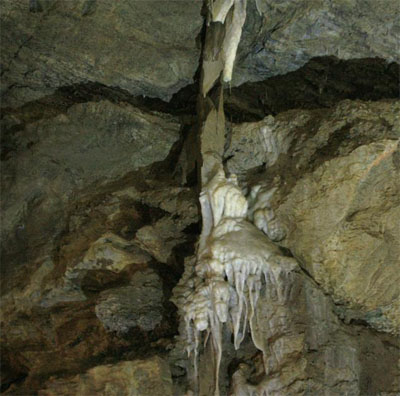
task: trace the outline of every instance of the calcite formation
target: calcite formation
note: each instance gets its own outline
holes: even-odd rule
[[[204,188],[201,195],[202,213],[205,224],[212,225],[203,229],[197,255],[197,263],[191,276],[183,278],[181,283],[176,290],[176,302],[180,309],[186,323],[185,332],[188,353],[194,355],[195,377],[197,377],[197,357],[201,338],[200,334],[205,331],[211,338],[216,358],[216,387],[215,394],[218,394],[219,367],[222,355],[221,326],[226,323],[233,333],[235,350],[239,348],[246,334],[246,329],[249,324],[254,344],[263,351],[263,347],[259,342],[256,327],[257,319],[255,312],[261,289],[264,285],[272,282],[276,288],[279,298],[283,299],[284,285],[279,283],[283,273],[288,273],[296,269],[296,260],[283,256],[279,248],[269,241],[263,233],[247,220],[248,205],[245,197],[238,186],[235,176],[227,178],[222,167]],[[268,230],[268,219],[263,217],[263,222]]]
[[[202,332],[206,332],[205,343],[211,337],[215,360],[215,395],[219,395],[219,371],[222,355],[222,327],[225,323],[232,331],[235,350],[239,348],[246,334],[247,325],[250,327],[254,344],[261,349],[254,325],[257,321],[255,311],[262,286],[269,281],[277,285],[278,294],[282,299],[283,288],[279,286],[279,280],[282,272],[289,272],[295,269],[296,265],[295,261],[282,255],[278,247],[271,243],[261,231],[248,221],[248,202],[240,188],[235,175],[226,176],[222,163],[221,154],[224,132],[223,97],[221,93],[216,106],[205,117],[201,132],[203,165],[201,174],[203,186],[200,198],[203,227],[199,242],[195,267],[191,274],[187,272],[176,289],[174,299],[185,321],[184,337],[186,338],[187,352],[194,357],[194,387],[196,391],[198,371],[197,362]],[[210,7],[212,21],[225,23],[225,37],[222,45],[223,67],[221,78],[223,82],[230,82],[237,48],[246,14],[246,2],[241,0],[211,2]],[[260,229],[271,235],[273,239],[283,239],[281,233],[273,222],[273,212],[268,206],[269,194],[255,191],[253,195],[258,194],[258,205],[251,216]],[[213,147],[209,140],[218,142]],[[231,19],[227,20],[227,14],[231,15]],[[207,80],[207,75],[202,77]]]
[[[267,117],[259,122],[234,125],[230,142],[225,154],[228,159],[226,166],[230,172],[239,172],[244,184],[255,168],[262,167],[260,182],[249,190],[249,211],[256,225],[283,246],[287,247],[313,277],[340,305],[338,309],[347,322],[356,318],[364,320],[377,329],[398,334],[400,326],[398,313],[400,248],[399,216],[400,176],[398,163],[400,134],[399,112],[400,103],[397,99],[374,102],[354,101],[345,100],[328,110],[294,110]],[[266,229],[262,220],[266,215],[276,231]],[[273,143],[264,146],[265,139]],[[271,147],[276,147],[273,154]]]
[[[397,0],[200,0],[174,1],[84,0],[62,1],[34,0],[2,0],[1,117],[2,200],[1,393],[7,395],[79,395],[110,394],[210,396],[214,394],[244,396],[322,395],[391,396],[400,393],[399,325],[400,183],[398,74]]]
[[[237,51],[246,17],[246,12],[247,0],[210,0],[209,7],[208,25],[214,24],[213,28],[209,28],[208,37],[208,46],[212,54],[207,54],[203,63],[203,80],[203,94],[206,95],[220,75],[222,71],[222,81],[226,83],[231,83],[232,77],[233,69]]]

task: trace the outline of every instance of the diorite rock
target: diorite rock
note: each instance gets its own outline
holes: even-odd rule
[[[144,360],[126,361],[111,365],[97,366],[90,369],[84,374],[80,374],[70,379],[50,379],[46,384],[45,388],[39,391],[39,396],[74,396],[79,395],[83,396],[102,395],[152,396],[172,396],[172,384],[171,375],[167,363],[159,357],[155,357]]]
[[[27,1],[6,0],[2,2],[1,32],[2,38],[1,68],[2,74],[2,106],[16,107],[22,104],[51,94],[58,88],[92,81],[124,89],[135,95],[143,95],[168,99],[181,88],[191,82],[197,68],[200,50],[196,45],[196,38],[200,31],[203,21],[200,13],[202,1],[198,0],[185,2],[184,8],[181,2],[160,0],[131,2],[127,0],[115,2],[111,0],[86,0],[64,1],[54,3],[41,0],[34,1],[38,6],[34,13]]]
[[[387,101],[371,103],[343,101],[332,110],[290,111],[257,123],[234,126],[230,146],[227,152],[229,169],[240,174],[246,180],[246,170],[250,186],[261,185],[276,189],[270,204],[286,233],[286,237],[280,244],[290,249],[293,254],[323,288],[332,295],[337,303],[344,304],[337,309],[346,320],[361,319],[379,329],[397,333],[400,324],[398,315],[399,301],[400,213],[399,152],[400,127],[399,118],[400,105],[398,101]]]

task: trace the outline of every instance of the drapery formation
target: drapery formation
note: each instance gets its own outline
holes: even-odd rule
[[[296,267],[295,260],[282,256],[278,247],[271,242],[261,230],[265,232],[271,228],[269,221],[273,219],[273,214],[268,206],[268,198],[271,194],[258,194],[258,187],[254,191],[251,210],[234,174],[227,176],[224,169],[222,159],[225,141],[225,120],[223,106],[223,83],[230,82],[237,49],[246,15],[246,0],[217,0],[209,2],[206,37],[203,52],[201,83],[201,94],[199,100],[199,129],[201,158],[201,190],[200,199],[202,219],[202,231],[198,245],[196,259],[187,263],[185,272],[175,291],[174,301],[179,308],[184,324],[182,328],[188,354],[193,357],[194,375],[194,383],[198,375],[197,364],[200,344],[203,338],[205,344],[211,338],[215,367],[215,395],[219,394],[219,370],[222,354],[222,326],[227,325],[233,334],[235,350],[239,348],[246,334],[246,329],[249,324],[254,345],[264,351],[263,343],[258,342],[256,306],[262,287],[271,283],[275,285],[279,298],[284,299],[284,287],[278,287],[282,272],[289,272]]]

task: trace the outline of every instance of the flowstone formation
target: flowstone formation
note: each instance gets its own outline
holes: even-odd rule
[[[179,306],[185,322],[185,333],[188,354],[193,355],[195,380],[198,374],[197,363],[201,334],[205,331],[205,342],[211,338],[215,359],[215,395],[219,394],[218,387],[219,368],[222,355],[222,327],[225,323],[233,334],[234,346],[236,350],[240,347],[249,324],[254,345],[264,352],[264,361],[267,357],[263,345],[259,340],[256,309],[262,287],[271,283],[276,287],[279,301],[285,299],[284,293],[290,290],[279,280],[287,278],[287,274],[296,269],[295,259],[283,256],[279,248],[275,245],[247,219],[248,205],[246,198],[238,186],[235,176],[227,177],[221,167],[203,190],[200,197],[204,225],[198,249],[196,265],[188,270],[175,290],[177,306]]]
[[[174,301],[178,307],[185,324],[182,330],[188,355],[193,357],[193,391],[198,394],[198,357],[201,340],[207,343],[211,339],[214,358],[215,378],[214,394],[219,396],[219,372],[222,355],[222,328],[225,324],[233,335],[234,349],[239,350],[249,325],[254,345],[263,352],[265,362],[267,358],[263,343],[259,342],[256,309],[262,287],[269,283],[274,284],[278,294],[278,298],[282,301],[285,289],[278,284],[282,273],[288,273],[297,267],[294,259],[283,256],[279,248],[272,243],[261,230],[273,235],[279,240],[281,233],[274,222],[273,212],[268,208],[268,198],[270,194],[258,194],[258,187],[253,192],[252,200],[259,201],[249,213],[248,202],[238,183],[236,176],[232,174],[227,177],[223,167],[222,158],[225,142],[225,121],[223,109],[223,94],[222,87],[217,87],[217,93],[209,92],[219,76],[223,82],[231,82],[232,70],[246,14],[246,0],[223,0],[209,3],[209,16],[202,73],[202,92],[203,96],[200,100],[200,134],[202,163],[201,174],[202,190],[200,196],[201,211],[203,224],[195,261],[190,262],[186,267],[185,273],[175,290]],[[214,68],[210,67],[210,58],[218,64]],[[213,58],[208,52],[219,54]],[[257,227],[248,220],[254,219]],[[223,40],[219,38],[224,29]]]

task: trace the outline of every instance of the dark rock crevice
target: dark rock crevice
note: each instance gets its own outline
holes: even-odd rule
[[[293,72],[270,78],[264,81],[253,83],[246,83],[227,92],[225,109],[227,114],[227,118],[235,122],[251,122],[258,121],[269,115],[275,115],[291,109],[307,109],[328,108],[333,106],[339,101],[346,99],[372,101],[399,97],[399,65],[395,63],[388,63],[385,59],[373,58],[342,60],[335,57],[319,57],[312,59],[304,66]]]
[[[187,47],[161,35],[147,19],[152,11],[142,2],[143,18],[136,11],[124,20],[127,9],[122,1],[115,6],[121,13],[115,15],[113,2],[84,1],[75,9],[66,2],[54,2],[51,18],[41,28],[39,20],[48,14],[50,3],[32,0],[26,7],[39,29],[50,33],[61,15],[65,30],[80,25],[70,36],[79,37],[79,29],[89,28],[89,34],[83,38],[90,61],[79,57],[74,43],[60,42],[54,36],[48,43],[32,34],[22,35],[1,74],[16,79],[4,91],[8,107],[2,109],[1,160],[5,171],[3,191],[9,202],[20,202],[22,210],[11,213],[16,219],[4,246],[2,271],[4,286],[1,291],[6,296],[2,358],[2,391],[18,395],[36,394],[52,376],[66,378],[98,365],[155,356],[170,359],[170,350],[175,347],[178,324],[176,307],[168,300],[183,271],[185,259],[194,255],[201,226],[198,205],[199,181],[198,102],[206,27],[204,3],[202,17],[198,13],[196,34],[183,41],[196,45]],[[381,58],[341,59],[329,56],[313,58],[298,70],[255,83],[246,83],[224,91],[227,125],[225,150],[229,150],[237,123],[259,121],[270,115],[289,128],[300,108],[308,111],[309,121],[292,132],[295,137],[287,152],[280,156],[275,164],[267,169],[268,157],[258,166],[245,170],[246,189],[258,183],[272,184],[279,179],[280,191],[272,202],[274,206],[283,205],[299,180],[333,159],[348,155],[361,146],[397,137],[392,125],[380,114],[363,129],[357,126],[369,123],[361,117],[347,121],[350,110],[359,111],[366,101],[390,103],[399,96],[399,65]],[[336,346],[351,346],[367,363],[363,365],[358,388],[363,395],[392,388],[383,382],[394,376],[398,347],[390,336],[374,330],[364,316],[335,302],[296,252],[282,247],[283,255],[296,258],[303,268],[296,274],[302,279],[294,288],[304,288],[302,299],[286,304],[288,328],[265,339],[272,344],[288,336],[288,361],[270,373],[277,376],[300,365],[297,360],[301,355],[291,336],[303,337],[306,329],[322,338],[333,336],[317,345],[303,344],[308,353],[318,356],[319,361],[309,360],[311,368],[305,381],[324,378],[328,362],[337,371],[347,362],[334,354]],[[253,56],[265,52],[267,41],[298,16],[294,8],[268,29],[251,2],[237,67]],[[223,361],[230,378],[242,362],[251,364],[250,384],[255,385],[265,378],[261,354],[252,346],[238,352],[228,351]],[[145,316],[161,315],[161,321],[148,330],[129,321],[140,303],[133,278],[142,271],[145,275],[143,300],[151,300],[147,290],[162,291],[161,303],[139,312]],[[105,50],[99,55],[96,28],[111,20],[110,31],[124,61],[135,52],[146,51],[117,71],[118,66]],[[347,122],[329,130],[329,137],[299,165],[306,143],[318,134],[320,125],[330,114]],[[344,379],[336,371],[330,386],[340,391],[356,380],[354,375]],[[113,259],[101,252],[135,257],[125,268],[116,270]],[[185,388],[183,353],[172,376]],[[47,61],[54,59],[54,64],[30,65],[32,54],[42,54]],[[246,139],[236,152],[228,154],[224,161],[226,169],[248,143]],[[129,159],[134,156],[153,159],[146,166],[132,165]],[[168,146],[163,156],[144,151],[149,146],[160,147]],[[69,152],[69,147],[88,130],[87,140]],[[350,223],[369,213],[355,211],[346,218]],[[120,16],[125,30],[121,37],[113,24]],[[120,332],[109,329],[113,321],[129,329]],[[153,67],[152,59],[179,61]],[[183,65],[185,50],[191,53],[190,68]],[[288,380],[287,388],[305,385],[300,380]],[[259,62],[259,75],[267,75],[269,67]],[[147,29],[129,25],[132,15]],[[101,303],[108,310],[101,319],[96,310]],[[169,19],[182,11],[172,3]],[[164,14],[154,7],[160,25],[164,24]],[[165,143],[161,139],[172,130],[175,138]],[[37,161],[18,168],[31,154]],[[271,312],[265,312],[265,329],[270,325]],[[99,175],[96,170],[106,161],[108,169]],[[68,269],[76,276],[71,283],[66,282]],[[137,120],[153,116],[146,127]],[[86,258],[93,247],[100,247],[91,259]],[[55,139],[56,135],[71,136],[65,142]],[[147,138],[155,127],[159,128],[158,135]],[[138,77],[131,73],[130,63],[134,63]],[[81,292],[82,300],[67,299]],[[26,174],[37,168],[38,172],[29,179]],[[333,114],[339,101],[342,113]],[[164,72],[176,75],[164,81]],[[135,151],[142,140],[147,143],[139,151]],[[16,10],[8,24],[19,18]],[[104,125],[105,134],[95,135]],[[96,164],[89,163],[100,152]],[[374,353],[383,363],[377,365]],[[147,93],[158,98],[134,94]],[[49,293],[61,290],[60,296]],[[25,195],[25,184],[31,191]],[[382,235],[371,231],[370,236]]]

